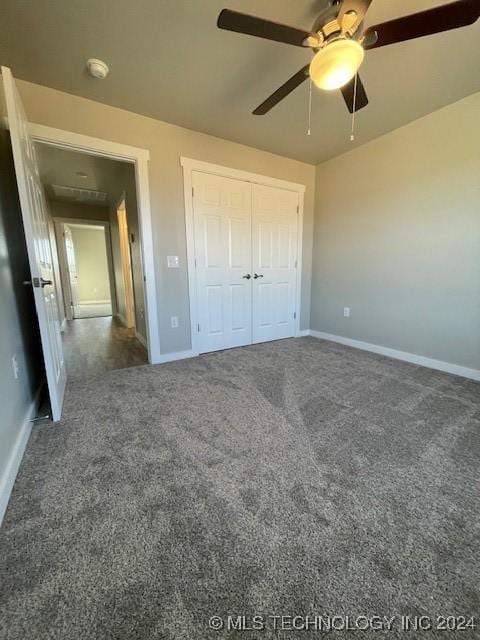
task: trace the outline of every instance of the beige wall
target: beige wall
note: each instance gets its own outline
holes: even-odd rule
[[[155,261],[159,310],[159,325],[162,353],[190,349],[189,313],[182,169],[179,162],[181,155],[300,183],[306,184],[304,230],[304,252],[302,282],[303,303],[300,316],[302,328],[308,328],[310,310],[311,254],[315,173],[314,166],[179,127],[24,81],[18,81],[18,87],[30,121],[143,148],[150,150],[149,176],[150,183]],[[179,255],[181,269],[166,269],[166,255]],[[170,318],[173,314],[179,316],[179,329],[170,329]]]
[[[311,327],[317,330],[373,343],[480,370],[480,92],[317,167],[315,232],[314,236]],[[351,318],[343,318],[344,306],[351,306]]]
[[[87,228],[73,225],[69,225],[71,230],[74,249],[77,280],[77,292],[79,304],[110,301],[110,289],[105,236],[105,230],[102,226]]]

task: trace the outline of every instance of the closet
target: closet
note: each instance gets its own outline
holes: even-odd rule
[[[295,335],[298,205],[299,192],[220,176],[199,171],[192,171],[195,250],[195,272],[199,344],[200,353],[286,338]]]

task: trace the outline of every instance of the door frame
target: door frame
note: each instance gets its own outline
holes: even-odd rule
[[[180,163],[183,169],[186,237],[188,281],[190,313],[190,324],[192,356],[199,355],[200,351],[200,344],[198,330],[198,300],[195,261],[195,244],[192,171],[196,171],[261,185],[275,187],[298,193],[297,237],[296,291],[295,300],[295,325],[294,336],[299,337],[303,335],[300,326],[300,313],[302,297],[302,268],[303,246],[303,226],[305,185],[254,173],[181,156]]]
[[[72,299],[70,282],[63,231],[63,225],[79,225],[100,226],[104,228],[107,258],[108,272],[112,310],[112,315],[115,315],[117,308],[113,266],[110,225],[109,221],[104,221],[92,219],[81,218],[53,217],[59,264],[61,281],[64,290],[68,295],[70,300]],[[71,309],[67,310],[70,306],[64,299],[64,307],[65,315],[67,320],[73,320],[73,316]]]
[[[149,176],[148,165],[150,154],[148,150],[93,137],[34,123],[29,123],[29,133],[34,141],[69,150],[132,163],[135,167],[135,171],[140,238],[142,250],[145,290],[146,322],[148,350],[148,360],[152,365],[161,362],[161,356],[155,269],[149,183]]]

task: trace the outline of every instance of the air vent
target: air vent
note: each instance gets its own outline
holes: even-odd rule
[[[107,201],[107,193],[99,191],[52,184],[52,189],[55,196],[60,198],[64,198],[78,202],[87,203],[102,203]]]

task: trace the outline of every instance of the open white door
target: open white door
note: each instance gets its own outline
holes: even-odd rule
[[[117,211],[120,251],[121,257],[125,296],[125,318],[128,328],[135,328],[135,307],[131,259],[127,218],[125,203],[123,200]]]
[[[76,267],[74,247],[71,228],[65,224],[63,226],[64,230],[63,233],[65,244],[65,249],[67,261],[67,265],[69,280],[71,297],[72,317],[73,319],[75,316],[75,311],[78,305],[78,294],[77,279],[78,281]]]
[[[10,69],[2,66],[1,70],[6,102],[9,127],[27,248],[46,371],[53,420],[60,420],[66,381],[66,372],[62,348],[59,317],[54,279],[52,256],[43,188],[39,178],[33,145],[28,133],[28,125],[21,100],[18,93]]]

